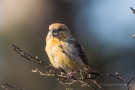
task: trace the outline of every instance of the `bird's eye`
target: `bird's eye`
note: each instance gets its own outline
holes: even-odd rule
[[[57,29],[60,31],[62,31],[62,28]]]

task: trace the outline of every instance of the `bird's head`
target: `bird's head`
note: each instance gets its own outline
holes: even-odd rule
[[[65,25],[66,24],[57,23],[53,23],[55,24],[51,24],[49,27],[49,29],[50,35],[54,38],[56,38],[60,40],[64,40],[70,37],[71,37],[70,31],[68,29]]]

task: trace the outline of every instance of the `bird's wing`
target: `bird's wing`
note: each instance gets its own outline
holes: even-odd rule
[[[78,43],[74,37],[70,37],[72,38],[69,38],[67,42],[69,43],[66,44],[67,46],[66,50],[65,48],[66,53],[70,56],[73,61],[77,62],[77,60],[81,60],[82,64],[83,63],[88,67],[94,71],[96,70],[94,68],[91,64],[90,66],[89,60],[86,55],[84,51],[83,50],[83,49],[80,44],[79,41]]]

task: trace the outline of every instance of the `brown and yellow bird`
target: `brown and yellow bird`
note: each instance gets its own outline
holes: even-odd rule
[[[86,72],[90,74],[95,73],[97,74],[97,71],[89,64],[89,60],[84,52],[82,47],[79,42],[77,42],[75,38],[71,35],[69,30],[68,29],[64,24],[58,23],[54,23],[49,26],[49,30],[48,34],[46,38],[46,45],[45,50],[49,58],[52,65],[56,68],[62,68],[66,72],[71,74],[73,72],[79,72],[81,68],[82,73],[83,72]]]

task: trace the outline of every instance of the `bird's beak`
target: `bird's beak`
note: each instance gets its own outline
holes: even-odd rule
[[[56,37],[58,36],[58,34],[57,30],[52,29],[54,30],[52,30],[52,35]]]

